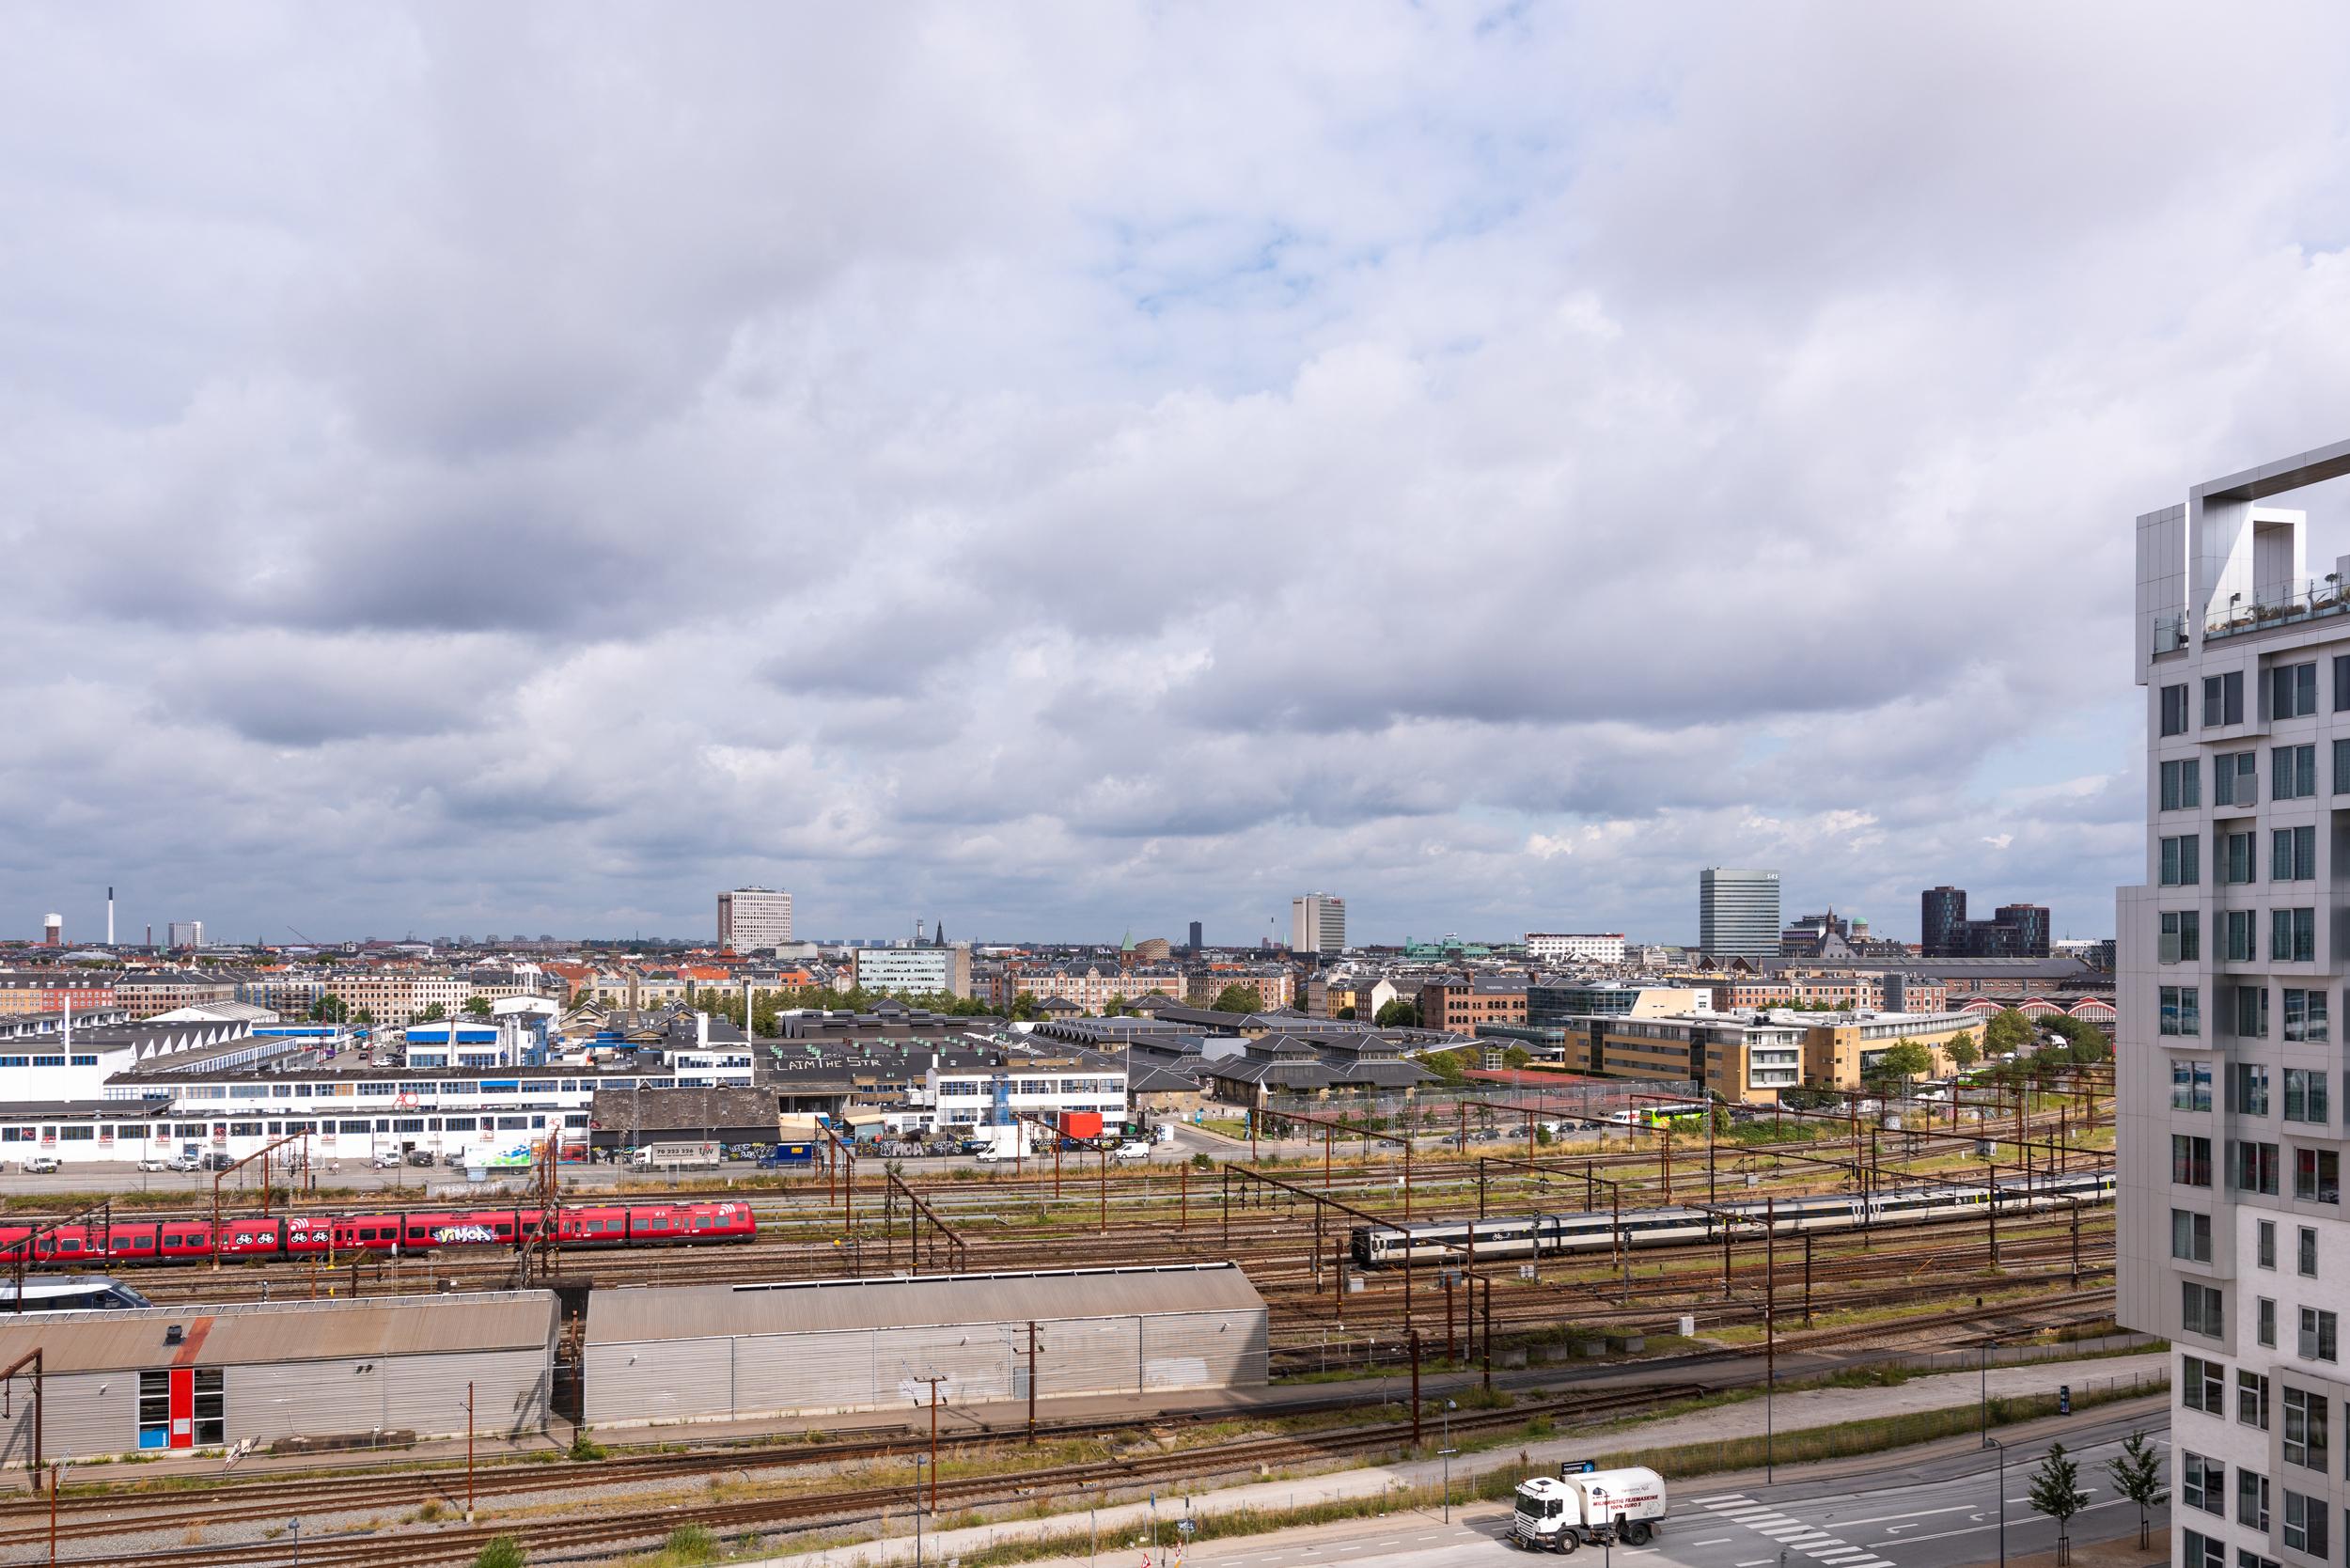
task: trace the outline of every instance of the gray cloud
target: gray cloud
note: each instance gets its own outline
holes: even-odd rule
[[[705,7],[688,16],[426,5],[353,13],[29,12],[0,70],[0,534],[20,612],[0,704],[18,749],[0,775],[0,932],[60,907],[86,933],[110,880],[134,922],[201,916],[232,932],[705,931],[712,888],[749,878],[793,886],[813,932],[899,931],[918,912],[968,934],[1166,932],[1190,917],[1245,941],[1307,885],[1344,889],[1368,936],[1567,923],[1687,937],[1700,864],[1779,863],[1793,903],[1856,908],[1901,931],[1930,882],[2053,902],[2064,930],[2101,934],[2142,855],[2138,694],[2126,682],[2130,517],[2206,476],[2342,434],[2311,416],[2350,395],[2342,18],[2328,9],[1813,12],[1059,7],[981,26],[949,5],[833,13]],[[2258,50],[2263,86],[2217,119],[2175,113],[2145,91]]]

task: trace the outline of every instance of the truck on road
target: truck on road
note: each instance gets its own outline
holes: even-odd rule
[[[714,1168],[719,1166],[722,1154],[721,1146],[714,1142],[700,1143],[658,1143],[636,1149],[631,1162],[636,1168]]]
[[[1515,1488],[1511,1541],[1521,1548],[1570,1552],[1584,1544],[1619,1543],[1634,1546],[1645,1545],[1662,1525],[1667,1506],[1665,1482],[1655,1471],[1642,1467],[1599,1470],[1583,1461],[1563,1463],[1559,1477],[1534,1477]]]
[[[1032,1122],[1017,1121],[1010,1124],[976,1128],[975,1133],[980,1144],[974,1156],[978,1161],[989,1163],[1016,1160],[1035,1152],[1037,1145],[1036,1130]]]

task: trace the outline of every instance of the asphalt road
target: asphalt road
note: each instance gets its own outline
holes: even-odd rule
[[[1574,1560],[1599,1568],[1622,1558],[1630,1568],[1959,1568],[2002,1561],[1998,1451],[1986,1450],[1888,1463],[1883,1468],[1728,1491],[1695,1482],[1672,1490],[1665,1529],[1645,1548],[1583,1549]],[[1473,1519],[1457,1513],[1449,1525],[1427,1514],[1400,1515],[1366,1531],[1332,1531],[1317,1537],[1206,1544],[1187,1555],[1187,1568],[1308,1568],[1342,1562],[1352,1568],[1437,1568],[1441,1565],[1526,1563],[1528,1555],[1506,1544],[1508,1515],[1480,1510]],[[2167,1455],[2168,1435],[2159,1419],[2122,1418],[2100,1422],[2085,1417],[2067,1435],[2067,1452],[2081,1461],[2080,1485],[2092,1500],[2071,1528],[2076,1544],[2136,1533],[2137,1510],[2114,1493],[2104,1467],[2129,1431],[2142,1429]],[[2050,1437],[2017,1446],[2007,1457],[2005,1556],[2053,1550],[2056,1528],[2029,1508],[2029,1472],[2044,1458]],[[2156,1541],[2168,1529],[2168,1509],[2153,1513]]]

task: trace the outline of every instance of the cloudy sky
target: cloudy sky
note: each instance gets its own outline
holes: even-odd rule
[[[1588,928],[1689,939],[1700,865],[1781,867],[1791,913],[1831,903],[1913,936],[1924,884],[2052,903],[2060,933],[2108,934],[2114,885],[2141,875],[2141,699],[2130,668],[2131,519],[2208,477],[2350,434],[2350,193],[2339,8],[1182,5],[13,8],[0,61],[0,555],[11,613],[0,686],[0,933],[96,935],[111,882],[127,929],[196,916],[228,938],[501,932],[709,933],[713,890],[745,881],[791,887],[807,934],[884,933],[943,916],[952,935],[1257,937],[1308,886],[1347,895],[1357,938]],[[2350,550],[2350,513],[2318,495],[2322,532],[2311,559]]]

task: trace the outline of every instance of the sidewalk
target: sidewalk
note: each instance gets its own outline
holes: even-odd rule
[[[1003,1521],[925,1535],[924,1559],[941,1561],[1010,1540],[1053,1538],[1094,1529],[1104,1548],[1142,1537],[1155,1517],[1162,1529],[1184,1516],[1258,1509],[1277,1512],[1312,1504],[1367,1498],[1399,1488],[1437,1485],[1445,1471],[1441,1461],[1428,1460],[1354,1468],[1287,1480],[1237,1485],[1134,1503]],[[1764,1431],[1764,1402],[1753,1399],[1621,1429],[1455,1456],[1450,1476],[1457,1498],[1479,1476],[1516,1464],[1523,1453],[1540,1466],[1605,1448],[1643,1447],[1757,1435]],[[1971,1404],[1982,1391],[1977,1374],[1920,1376],[1898,1387],[1817,1389],[1778,1396],[1772,1401],[1772,1425],[1781,1434],[1867,1419]],[[2081,1392],[2093,1383],[2163,1373],[2170,1364],[2167,1353],[1991,1369],[1988,1391],[1995,1396],[2052,1393],[2062,1384]],[[910,1532],[885,1540],[753,1560],[752,1568],[875,1568],[915,1560],[915,1540]],[[2013,1429],[2024,1438],[2074,1418],[2055,1418]],[[1734,1487],[1737,1475],[1704,1478],[1708,1489]],[[1883,1455],[1830,1464],[1882,1464]]]

